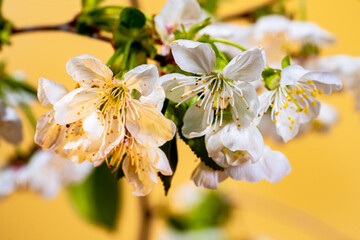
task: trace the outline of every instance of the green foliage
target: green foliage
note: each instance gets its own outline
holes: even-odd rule
[[[181,138],[191,149],[197,157],[201,159],[205,164],[215,170],[224,170],[224,169],[216,164],[208,155],[205,144],[205,137],[200,137],[196,138],[188,139],[183,136],[181,131],[183,124],[183,119],[188,106],[193,102],[190,102],[184,103],[178,106],[177,108],[175,107],[176,103],[170,101],[166,111],[165,116],[169,119],[170,119],[176,124],[179,134]]]
[[[117,181],[105,164],[103,164],[99,167],[95,168],[91,175],[82,183],[68,187],[68,193],[73,205],[82,217],[95,224],[105,227],[110,230],[114,230],[116,226],[116,220],[118,215],[120,196],[119,187]]]
[[[120,16],[120,24],[128,29],[139,29],[144,27],[146,20],[145,16],[141,11],[136,8],[128,7],[123,10]]]
[[[80,34],[87,35],[91,35],[100,31],[112,32],[118,19],[120,14],[124,7],[114,6],[105,6],[103,7],[96,7],[89,10],[83,10],[82,14],[77,17],[76,26],[76,31]]]
[[[37,93],[36,89],[35,89],[31,86],[25,82],[25,79],[20,79],[13,76],[7,73],[6,74],[5,65],[3,62],[0,62],[0,96],[2,96],[6,95],[10,91],[13,93],[20,92],[24,92],[35,97],[36,97]]]
[[[291,65],[290,58],[288,55],[283,58],[281,63],[282,69],[286,68],[286,67]]]
[[[220,3],[224,0],[200,0],[198,1],[202,9],[203,9],[208,13],[215,16]]]
[[[174,138],[170,141],[169,141],[162,146],[160,148],[163,150],[167,157],[169,161],[171,169],[172,169],[173,175],[169,176],[161,175],[163,174],[159,173],[159,176],[163,183],[164,187],[165,195],[167,195],[169,190],[171,186],[171,182],[177,167],[178,161],[178,155],[176,141],[176,136],[174,136]]]
[[[146,63],[148,58],[154,58],[156,54],[156,50],[155,45],[149,30],[146,25],[146,19],[144,14],[136,8],[124,8],[120,15],[120,20],[116,22],[113,34],[113,42],[116,52],[109,63],[114,71],[115,72],[121,75],[127,70],[129,70],[138,65]]]
[[[175,30],[173,33],[175,37],[175,39],[181,39],[194,40],[199,31],[200,31],[207,26],[211,24],[211,18],[206,18],[206,19],[199,23],[192,25],[187,31],[183,25],[182,27],[182,31],[178,30]]]
[[[8,44],[6,45],[10,44],[10,38],[12,31],[13,24],[9,21],[3,17],[2,12],[2,0],[0,0],[0,50],[1,50],[3,45]]]
[[[99,4],[105,0],[82,0],[82,8],[83,12],[88,12],[98,7]]]
[[[170,215],[167,217],[167,221],[170,226],[177,230],[182,231],[197,230],[207,228],[218,227],[224,225],[229,218],[231,210],[231,206],[225,196],[218,192],[214,191],[208,191],[195,206],[191,207],[189,211],[181,214]]]
[[[262,73],[262,76],[265,83],[265,87],[269,90],[273,90],[279,87],[280,85],[281,75],[281,71],[276,69],[273,69],[269,67],[266,67]]]

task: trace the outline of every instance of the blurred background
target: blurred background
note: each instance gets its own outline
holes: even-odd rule
[[[293,140],[285,145],[266,139],[271,148],[283,152],[288,158],[292,166],[292,173],[276,184],[265,182],[255,183],[237,182],[229,179],[220,185],[220,189],[227,197],[233,208],[223,229],[229,239],[360,239],[360,156],[360,113],[355,111],[354,97],[345,91],[328,96],[322,97],[323,101],[332,104],[339,112],[340,120],[327,134],[312,132]],[[138,236],[140,216],[138,198],[132,195],[132,189],[122,178],[121,183],[122,191],[120,213],[116,230],[112,232],[90,224],[82,219],[73,209],[64,190],[54,199],[48,201],[31,192],[16,193],[0,202],[0,239],[16,240],[21,239],[95,239],[99,240],[114,239],[134,239]],[[11,46],[5,46],[0,55],[0,59],[7,63],[8,71],[22,70],[35,88],[40,76],[62,83],[70,89],[75,86],[65,70],[65,64],[70,58],[83,54],[91,54],[106,62],[113,52],[112,48],[109,44],[85,37],[59,32],[21,34],[13,37]],[[307,20],[315,22],[335,35],[338,40],[336,44],[322,51],[322,55],[346,54],[353,56],[360,56],[360,34],[358,26],[360,22],[360,0],[313,0],[306,3]],[[81,0],[4,0],[3,13],[19,27],[47,24],[56,24],[71,20],[80,10]],[[183,193],[190,198],[196,190],[190,179],[191,173],[198,163],[197,159],[183,142],[179,141],[179,165],[168,197],[164,196],[162,184],[158,184],[149,197],[151,206],[156,206],[160,209],[178,199],[175,194],[185,185],[190,190]],[[218,11],[222,17],[261,4],[266,1],[225,0]],[[158,13],[166,0],[154,0],[152,1],[140,1],[140,9],[149,15]],[[165,223],[161,218],[161,211],[158,211],[152,224],[151,239],[161,239],[160,235],[164,234]],[[30,126],[24,126],[25,140],[20,147],[26,149],[33,142],[33,133]],[[2,140],[0,161],[5,160],[12,149]],[[289,7],[297,19],[298,1],[289,0]],[[129,5],[127,0],[107,0],[106,4]],[[36,118],[40,116],[46,109],[37,105],[35,109]]]

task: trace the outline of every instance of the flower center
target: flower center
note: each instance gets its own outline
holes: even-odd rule
[[[248,111],[250,108],[244,97],[241,88],[233,80],[224,78],[222,74],[218,73],[213,75],[198,77],[196,77],[194,82],[194,77],[190,77],[182,79],[178,82],[177,86],[168,91],[171,92],[178,88],[184,87],[184,93],[180,97],[182,100],[174,107],[177,107],[181,104],[191,99],[195,98],[196,107],[203,110],[207,115],[207,125],[213,129],[214,133],[217,128],[221,128],[223,123],[224,115],[224,111],[231,109],[233,114],[235,115],[236,121],[239,121],[240,114],[235,106],[234,96],[243,101]],[[238,124],[239,128],[240,124]]]

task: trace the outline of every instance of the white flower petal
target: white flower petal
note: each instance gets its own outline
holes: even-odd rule
[[[223,130],[222,137],[222,141],[224,146],[233,152],[238,151],[244,151],[248,152],[251,156],[253,161],[259,160],[263,153],[264,145],[263,137],[259,131],[256,126],[252,125],[246,128],[238,128],[235,123],[226,125],[229,126]]]
[[[304,44],[309,43],[311,43],[317,45],[326,45],[335,43],[336,40],[334,36],[329,32],[323,29],[316,24],[312,22],[296,21],[291,21],[287,32],[289,39],[293,40],[294,41],[299,41]]]
[[[267,146],[265,146],[264,153],[261,161],[260,161],[263,167],[263,170],[265,174],[266,178],[269,182],[274,183],[280,181],[283,177],[291,172],[291,167],[286,157],[283,153],[277,151],[273,151]]]
[[[100,156],[104,158],[123,140],[125,133],[125,129],[124,124],[121,119],[114,117],[114,110],[111,110],[106,116],[104,120],[105,128],[105,132],[103,132],[104,135],[101,147],[100,148]]]
[[[283,16],[277,15],[269,15],[259,19],[256,23],[253,28],[253,34],[256,41],[258,42],[264,39],[265,36],[270,33],[270,34],[285,33],[287,32],[290,25],[290,20]]]
[[[155,158],[153,163],[153,167],[157,169],[162,174],[166,176],[169,176],[173,174],[172,170],[170,166],[169,161],[166,156],[164,152],[159,148],[155,148],[151,151],[154,151]]]
[[[123,166],[123,170],[125,177],[130,185],[134,186],[135,190],[133,192],[134,195],[139,196],[144,196],[148,194],[149,194],[152,189],[156,184],[153,180],[151,176],[151,175],[156,176],[156,175],[153,170],[149,165],[150,164],[142,164],[141,167],[145,170],[139,169],[135,166],[137,165],[131,165],[131,160],[128,156],[124,159]]]
[[[172,36],[173,31],[179,28],[180,24],[184,24],[186,28],[187,24],[193,24],[201,19],[202,13],[200,6],[196,0],[168,0],[165,4],[160,13],[154,19],[156,28],[165,44],[168,44]]]
[[[62,127],[60,126],[55,122],[54,117],[55,112],[54,110],[50,110],[45,114],[40,117],[37,122],[36,131],[34,140],[36,144],[37,144],[45,150],[51,151],[52,150],[57,146],[60,140],[60,136],[58,135],[62,134],[62,132],[57,130]]]
[[[162,145],[166,142],[172,139],[176,131],[176,127],[174,123],[170,120],[164,117],[153,105],[145,103],[141,103],[137,100],[133,100],[132,103],[133,107],[129,106],[126,116],[126,128],[131,134],[138,142],[146,147],[157,147]]]
[[[104,130],[103,124],[104,122],[103,116],[101,113],[97,112],[92,112],[83,122],[83,129],[98,138],[99,137],[101,136]]]
[[[226,125],[225,124],[224,128],[220,129],[219,130],[214,132],[210,131],[205,135],[205,139],[206,147],[209,157],[213,159],[219,166],[223,167],[227,167],[229,166],[227,162],[226,161],[224,153],[222,151],[224,147],[223,142],[223,133],[230,126]]]
[[[295,124],[291,124],[289,120],[286,118],[289,116],[297,116],[295,115],[290,115],[284,114],[284,117],[280,116],[282,115],[280,113],[279,116],[277,119],[276,126],[276,130],[277,134],[281,136],[284,142],[287,142],[292,139],[298,134],[300,126],[300,124],[299,122],[295,120]]]
[[[100,60],[90,55],[80,55],[82,56],[75,57],[69,60],[66,65],[66,69],[68,73],[72,78],[83,86],[91,86],[96,85],[101,86],[108,81],[112,79],[113,75],[112,71]]]
[[[245,82],[242,82],[237,84],[237,88],[241,89],[242,95],[242,97],[239,95],[235,93],[233,94],[232,98],[234,102],[234,106],[232,109],[232,116],[233,120],[239,124],[244,127],[249,126],[250,122],[257,116],[259,109],[259,101],[258,96],[254,87],[250,84]]]
[[[143,96],[148,96],[153,90],[159,78],[158,70],[157,69],[155,65],[149,64],[144,64],[139,66],[138,66],[131,70],[127,72],[124,76],[124,84],[125,82],[127,88],[131,89],[135,89],[139,91]]]
[[[207,166],[206,166],[204,162],[200,162],[200,163],[193,172],[191,178],[194,182],[196,186],[201,187],[212,189],[216,189],[218,187],[218,183],[226,179],[227,177],[226,173],[222,171],[216,171],[211,168]]]
[[[38,88],[37,95],[40,102],[43,106],[50,106],[54,105],[56,101],[60,99],[68,93],[68,90],[61,84],[44,78],[40,78]]]
[[[235,180],[241,180],[249,182],[258,182],[265,179],[272,183],[279,181],[286,175],[290,173],[291,169],[290,165],[285,155],[281,153],[276,151],[272,151],[268,146],[265,146],[263,155],[260,160],[254,163],[250,161],[245,162],[239,166],[226,168],[226,172],[229,176]]]
[[[266,61],[265,52],[262,48],[253,48],[239,54],[232,59],[223,70],[225,78],[234,80],[235,81],[243,81],[250,82],[255,81],[261,78],[261,74],[264,69],[266,65]]]
[[[246,181],[251,183],[254,182],[258,182],[266,178],[266,176],[263,170],[262,166],[260,162],[256,162],[248,161],[238,166],[226,168],[226,172],[232,179],[237,180],[241,180]]]
[[[144,103],[148,103],[153,105],[158,109],[156,110],[161,111],[164,103],[165,97],[165,93],[164,88],[158,85],[155,85],[154,89],[150,95],[146,96],[141,96],[140,98],[140,102]]]
[[[206,112],[203,111],[203,109],[196,107],[196,104],[192,104],[187,110],[184,117],[183,122],[184,120],[184,124],[181,130],[182,130],[183,135],[187,138],[191,138],[203,136],[207,131],[208,130],[207,117],[211,109],[206,109]]]
[[[293,85],[299,81],[305,74],[309,73],[309,71],[298,65],[290,65],[282,70],[281,74],[281,78],[280,83],[281,87],[284,87],[288,85]]]
[[[333,91],[338,91],[342,88],[342,84],[340,79],[334,74],[326,72],[311,72],[309,73],[308,73],[302,77],[305,80],[310,80],[314,81],[314,83],[319,90],[323,91],[324,94],[328,94],[332,92]]]
[[[81,88],[77,88],[66,95],[54,104],[55,116],[55,121],[61,125],[65,125],[65,124],[74,122],[80,119],[83,119],[90,115],[92,112],[96,111],[97,105],[93,103],[98,103],[99,100],[101,100],[101,96],[99,96],[100,91],[95,88],[87,89]]]
[[[16,170],[18,170],[19,169],[8,168],[4,168],[6,169],[2,169],[0,173],[0,200],[4,197],[8,196],[9,195],[16,190]]]
[[[175,102],[179,102],[184,99],[180,97],[187,92],[192,90],[190,89],[197,87],[195,84],[196,82],[196,77],[191,77],[176,73],[172,73],[174,74],[168,74],[161,77],[160,78],[160,82],[162,85],[164,89],[167,98]],[[186,86],[184,85],[186,82]]]
[[[215,66],[216,62],[216,57],[214,52],[210,45],[206,43],[202,43],[188,40],[178,40],[171,43],[172,53],[175,61],[180,68],[185,71],[197,74],[210,74]]]

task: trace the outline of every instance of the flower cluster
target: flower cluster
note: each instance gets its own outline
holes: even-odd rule
[[[165,175],[171,175],[172,172],[166,157],[159,147],[174,137],[176,127],[173,122],[165,118],[157,107],[161,106],[164,99],[163,90],[156,86],[158,79],[158,73],[155,65],[141,65],[127,72],[122,79],[114,78],[111,70],[97,58],[87,55],[83,55],[72,59],[65,65],[69,74],[78,84],[78,89],[68,92],[63,85],[43,78],[39,80],[38,96],[41,103],[46,106],[53,106],[52,110],[43,115],[38,122],[35,140],[42,148],[48,151],[53,151],[76,162],[87,160],[93,162],[95,166],[99,166],[104,161],[115,170],[122,164],[122,169],[129,183],[135,186],[135,195],[147,195],[157,181],[156,173],[160,172]]]
[[[92,169],[87,162],[92,162],[95,167],[105,164],[117,178],[125,177],[128,183],[134,186],[134,195],[141,196],[148,195],[161,177],[167,192],[178,161],[176,141],[182,139],[200,159],[191,177],[196,185],[208,188],[217,188],[219,183],[229,177],[235,180],[257,182],[265,179],[273,183],[280,180],[292,170],[285,155],[268,147],[262,137],[267,134],[275,135],[276,139],[287,142],[310,128],[324,129],[336,122],[337,114],[332,108],[321,104],[319,96],[341,90],[342,84],[334,72],[350,80],[347,84],[354,91],[358,91],[358,60],[341,57],[320,59],[316,57],[320,48],[335,41],[333,35],[311,22],[291,20],[284,16],[269,14],[248,25],[238,25],[221,22],[195,0],[168,0],[159,14],[148,18],[139,9],[114,6],[98,7],[99,2],[83,1],[83,11],[67,27],[81,34],[111,42],[115,50],[106,65],[94,56],[86,55],[71,58],[66,65],[66,70],[77,86],[69,91],[63,84],[43,78],[39,79],[37,95],[41,104],[51,109],[39,118],[36,125],[35,142],[45,152],[39,152],[29,161],[24,161],[20,167],[12,163],[3,168],[0,175],[0,196],[8,194],[14,190],[29,187],[46,196],[53,196],[61,185],[78,182],[86,177]],[[32,99],[30,87],[18,81],[12,80],[0,70],[0,96],[0,137],[16,145],[22,138],[22,125],[14,107],[21,107],[32,121],[26,104]],[[112,39],[102,36],[101,32],[112,32]],[[48,177],[45,186],[39,183]],[[157,63],[148,65],[148,59]]]

